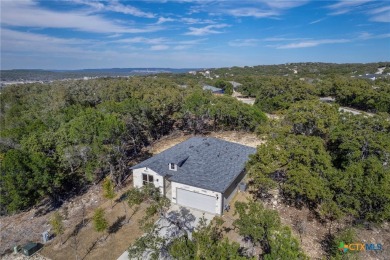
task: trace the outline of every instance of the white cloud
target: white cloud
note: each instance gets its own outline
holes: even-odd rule
[[[21,32],[13,30],[3,28],[1,32],[1,49],[2,55],[8,52],[15,53],[22,53],[30,55],[35,55],[48,54],[54,57],[60,56],[64,56],[68,57],[75,53],[79,54],[83,52],[87,52],[86,47],[90,48],[98,43],[93,41],[75,38],[67,39],[49,36],[42,34],[38,34],[27,32]]]
[[[388,11],[390,11],[390,6],[383,6],[385,7],[376,8],[367,12],[370,14],[375,14],[382,13]]]
[[[223,33],[220,31],[214,29],[219,29],[224,28],[229,26],[226,24],[216,24],[214,25],[210,25],[203,27],[199,28],[191,27],[189,28],[189,32],[185,33],[185,35],[189,35],[200,36],[210,34],[214,34]]]
[[[168,18],[160,17],[157,22],[157,24],[162,24],[168,22],[172,22],[176,21],[176,19],[170,18]]]
[[[253,8],[247,7],[249,8],[240,8],[227,10],[226,13],[236,17],[252,17],[259,18],[270,17],[279,15],[279,12],[271,10],[262,10],[257,8]]]
[[[131,27],[109,21],[97,15],[93,15],[82,12],[60,12],[41,8],[34,2],[30,0],[26,0],[24,1],[3,1],[1,4],[1,21],[3,25],[29,27],[52,28],[58,28],[73,29],[81,31],[100,33],[136,33],[151,32],[163,29],[157,26],[150,26],[139,28]]]
[[[371,21],[380,22],[390,22],[390,6],[383,6],[385,7],[376,8],[369,11],[367,13],[372,15],[370,19]]]
[[[358,11],[363,14],[370,16],[369,20],[376,22],[390,22],[390,6],[384,5],[386,6],[381,6],[384,2],[380,1],[366,0],[359,0],[351,1],[347,0],[343,0],[334,4],[327,6],[329,9],[333,10],[329,15],[338,15],[350,13]]]
[[[352,40],[344,39],[324,39],[322,40],[311,40],[294,43],[287,44],[283,45],[276,46],[278,50],[279,49],[286,49],[301,48],[314,47],[320,45],[326,44],[345,43],[349,42]]]
[[[178,45],[173,48],[175,50],[185,50],[190,48],[192,46],[188,45]]]
[[[390,12],[386,12],[388,13],[378,15],[371,17],[370,21],[371,19],[371,21],[380,22],[385,22],[389,23],[390,21]]]
[[[237,40],[230,41],[228,44],[233,47],[251,47],[256,46],[259,40],[257,39],[235,39]]]
[[[269,42],[284,41],[295,41],[310,40],[307,38],[293,38],[277,37],[271,37],[263,39],[263,41]]]
[[[367,3],[372,2],[372,0],[352,0],[354,1],[348,0],[342,0],[334,4],[329,5],[328,8],[332,10],[333,10],[333,12],[329,14],[334,15],[338,15],[347,13],[351,12],[360,6]]]
[[[190,18],[182,18],[179,20],[187,24],[214,24],[215,22],[215,21],[208,19],[206,19],[202,20],[204,19]]]
[[[283,14],[286,10],[307,4],[310,0],[243,0],[238,2],[234,1],[225,0],[213,1],[203,0],[205,1],[190,1],[195,4],[191,8],[190,14],[202,12],[206,12],[210,15],[216,16],[221,15],[230,15],[236,17],[247,17],[264,18],[271,17],[275,18]]]
[[[116,0],[110,1],[106,4],[101,2],[82,0],[71,0],[72,2],[89,6],[93,8],[97,11],[109,11],[132,15],[138,17],[150,18],[154,18],[155,16],[153,13],[149,12],[145,12],[135,7],[128,5],[124,5],[120,3]]]
[[[157,38],[152,38],[138,37],[134,37],[132,38],[125,38],[114,41],[112,42],[119,43],[135,43],[148,44],[152,44],[157,45],[155,44],[160,44],[166,41],[166,39],[161,37]]]
[[[186,45],[194,45],[199,44],[207,40],[209,38],[200,38],[202,39],[190,40],[185,40],[174,42],[175,44]]]
[[[308,24],[315,24],[323,21],[327,18],[320,18],[322,19],[318,19],[311,22]]]
[[[379,39],[390,38],[390,33],[383,34],[379,34],[375,35],[371,33],[365,32],[363,32],[359,34],[358,38],[364,40],[375,39]]]
[[[310,1],[306,0],[294,1],[278,0],[268,1],[270,0],[265,0],[261,2],[263,2],[272,8],[281,9],[288,9],[293,8],[307,4]]]
[[[169,46],[167,45],[154,45],[150,47],[150,50],[157,51],[165,50],[169,49]]]

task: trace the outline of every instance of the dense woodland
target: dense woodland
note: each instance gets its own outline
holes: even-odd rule
[[[257,152],[247,164],[249,187],[254,195],[254,202],[236,205],[237,220],[233,228],[260,250],[264,260],[288,256],[292,259],[302,259],[306,257],[288,227],[282,226],[276,212],[264,209],[260,202],[272,189],[279,189],[285,204],[297,207],[307,207],[319,218],[329,225],[330,242],[329,257],[338,258],[336,244],[340,241],[353,241],[354,235],[352,227],[362,223],[379,224],[390,220],[390,77],[382,77],[374,81],[351,76],[361,73],[373,73],[381,66],[386,73],[390,67],[388,63],[343,65],[307,63],[284,65],[218,69],[212,70],[210,76],[182,74],[161,74],[154,76],[139,76],[127,78],[105,78],[90,80],[74,80],[42,84],[38,83],[10,86],[2,89],[0,98],[1,112],[0,118],[1,214],[9,214],[30,208],[46,198],[56,207],[71,194],[76,194],[87,187],[109,177],[114,186],[120,186],[130,173],[128,169],[131,162],[147,155],[142,148],[174,131],[202,134],[210,131],[233,130],[256,132],[266,143],[258,147]],[[191,239],[183,236],[167,243],[157,236],[152,222],[143,225],[147,240],[143,236],[129,249],[132,254],[142,256],[144,250],[154,249],[156,253],[162,249],[177,260],[189,255],[206,259],[210,253],[234,259],[249,258],[253,256],[227,240],[222,239],[221,222],[208,225],[201,223]],[[235,90],[257,99],[254,106],[244,104],[229,96],[232,91],[231,80],[243,84]],[[202,84],[211,84],[225,89],[226,95],[216,96],[201,89]],[[340,105],[375,113],[373,115],[355,115],[337,111]],[[154,199],[149,214],[154,215],[167,206]],[[332,224],[339,221],[348,224],[346,229],[332,234]],[[336,102],[331,104],[318,102],[320,96],[333,96]],[[137,198],[128,204],[139,204],[146,195],[132,194]],[[267,119],[262,111],[278,115],[277,119]],[[296,68],[300,71],[295,75],[290,72]]]
[[[54,203],[58,203],[70,192],[76,192],[86,185],[97,182],[107,175],[112,175],[116,185],[120,185],[124,178],[128,176],[128,162],[138,156],[142,148],[154,140],[168,134],[173,130],[181,130],[196,133],[221,130],[238,130],[253,131],[267,119],[258,108],[245,105],[228,96],[217,97],[195,86],[184,89],[165,79],[155,79],[151,77],[136,77],[128,79],[101,79],[86,81],[56,82],[51,84],[29,84],[5,88],[1,96],[1,158],[2,162],[1,187],[1,213],[10,213],[33,206],[43,198],[49,196]]]

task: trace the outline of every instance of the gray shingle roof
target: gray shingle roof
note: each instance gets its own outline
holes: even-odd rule
[[[213,92],[222,92],[224,91],[220,88],[219,88],[212,86],[208,85],[204,85],[203,88],[203,90],[209,90]]]
[[[167,176],[172,181],[197,187],[223,193],[244,169],[250,154],[254,154],[257,149],[215,138],[206,137],[194,137],[183,142],[130,168],[135,169],[147,167],[163,176]],[[170,171],[168,165],[170,163],[180,164],[176,171]]]

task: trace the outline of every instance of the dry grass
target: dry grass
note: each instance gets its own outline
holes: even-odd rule
[[[59,237],[56,237],[42,248],[34,257],[29,259],[40,259],[44,260],[49,259],[61,260],[76,259],[76,253],[75,246],[77,241],[77,249],[78,259],[117,259],[129,246],[137,238],[143,234],[139,227],[138,222],[144,215],[146,204],[141,204],[138,211],[132,216],[133,211],[126,205],[119,201],[111,210],[111,202],[102,198],[100,186],[94,186],[85,194],[77,197],[65,203],[59,210],[61,214],[65,216],[64,223],[66,230],[62,237],[64,242],[62,245]],[[6,241],[2,240],[2,244],[17,244],[22,245],[29,241],[40,241],[42,232],[49,229],[48,221],[52,212],[40,216],[34,217],[36,209],[13,216],[15,218],[7,217],[2,219],[2,238],[6,238]],[[105,210],[108,223],[112,228],[110,233],[99,234],[94,229],[92,221],[93,212],[97,207],[101,207]],[[28,259],[21,254],[16,255],[12,254],[4,254],[0,259]],[[81,204],[86,205],[86,213],[85,226],[81,225],[82,221]],[[129,188],[124,188],[120,192],[117,197],[125,192]],[[124,206],[126,206],[128,216],[125,220],[125,213]],[[126,187],[132,187],[131,181]],[[35,230],[29,234],[28,230]],[[23,228],[28,231],[22,232]]]
[[[44,247],[41,254],[50,259],[76,259],[76,253],[75,246],[77,242],[77,251],[79,259],[117,259],[129,246],[134,241],[144,233],[139,229],[138,221],[144,216],[146,204],[142,204],[133,216],[133,209],[129,209],[127,204],[120,202],[114,205],[112,209],[110,201],[107,201],[99,206],[106,211],[106,217],[112,232],[99,233],[94,230],[92,219],[93,213],[88,214],[85,226],[81,228],[77,235],[72,234],[81,223],[81,219],[72,223],[72,225],[63,236],[65,244],[61,244],[60,239],[57,238],[49,244]],[[127,210],[127,218],[125,211],[124,206]]]

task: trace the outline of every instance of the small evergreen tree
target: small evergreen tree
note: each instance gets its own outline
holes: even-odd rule
[[[63,244],[63,241],[62,236],[64,232],[63,218],[61,214],[57,211],[52,216],[50,220],[50,224],[52,228],[55,235],[60,237],[61,244]]]
[[[103,196],[111,201],[111,208],[113,208],[113,199],[115,198],[116,194],[115,195],[114,185],[112,181],[108,176],[104,181],[102,187],[103,185]]]
[[[100,233],[106,231],[108,227],[108,222],[105,217],[105,213],[103,209],[101,208],[97,208],[94,213],[93,220],[95,230]]]

